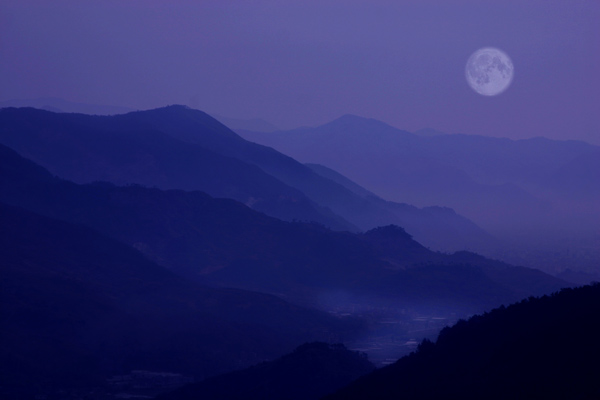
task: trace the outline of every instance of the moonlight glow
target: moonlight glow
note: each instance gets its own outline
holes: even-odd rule
[[[508,55],[496,48],[482,48],[473,53],[468,60],[465,70],[466,78],[471,88],[481,95],[492,96],[496,95],[506,90],[512,81],[514,70],[513,64]]]

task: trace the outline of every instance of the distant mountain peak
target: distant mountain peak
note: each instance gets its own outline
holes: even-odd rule
[[[351,122],[358,121],[364,121],[375,120],[371,118],[364,117],[353,114],[345,114],[333,121],[353,121]]]
[[[239,139],[239,136],[228,127],[210,115],[203,111],[191,108],[185,105],[175,104],[154,109],[139,111],[131,114],[150,123],[156,128],[160,129],[181,140],[195,142],[200,131],[209,132],[218,136],[225,136],[230,138]],[[174,132],[180,133],[174,136]]]
[[[191,110],[193,109],[188,106],[179,104],[173,104],[157,108],[158,109],[167,109],[178,110],[176,109],[185,110]]]
[[[363,117],[350,114],[346,114],[330,122],[316,128],[316,129],[340,133],[348,133],[362,135],[366,133],[388,136],[403,136],[412,137],[416,135],[407,131],[401,130],[377,119]]]
[[[412,236],[406,232],[403,228],[393,224],[391,225],[383,226],[375,228],[365,232],[365,235],[374,237],[389,238],[401,238],[409,240],[412,240]]]
[[[142,113],[183,113],[198,112],[204,114],[206,114],[202,111],[193,109],[185,105],[176,104],[169,105],[152,109],[136,111]]]
[[[343,126],[348,125],[357,126],[355,125],[364,126],[372,126],[387,127],[395,129],[388,124],[384,122],[371,118],[363,117],[351,114],[346,114],[324,125],[325,126],[334,126],[338,125]]]

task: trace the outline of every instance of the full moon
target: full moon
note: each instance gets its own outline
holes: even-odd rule
[[[511,60],[505,52],[495,48],[482,48],[473,53],[469,58],[466,65],[465,72],[467,81],[473,90],[482,95],[489,96],[493,96],[499,94],[508,88],[513,79],[514,68]]]

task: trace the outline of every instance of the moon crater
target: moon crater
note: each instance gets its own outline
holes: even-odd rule
[[[505,52],[495,48],[483,48],[478,50],[470,56],[466,64],[465,73],[467,81],[473,90],[482,95],[491,96],[497,95],[506,90],[512,81],[514,72],[514,68],[511,60]]]

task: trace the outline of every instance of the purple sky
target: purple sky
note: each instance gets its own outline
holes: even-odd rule
[[[443,131],[521,138],[539,136],[563,139],[581,139],[600,145],[600,0],[509,0],[486,1],[446,0],[405,1],[395,0],[293,0],[93,1],[1,0],[0,5],[0,100],[46,97],[59,97],[70,101],[145,109],[182,103],[212,113],[235,118],[262,118],[282,128],[322,124],[347,113],[375,118],[410,131],[428,127]],[[472,51],[488,46],[500,48],[512,58],[516,73],[511,86],[501,95],[489,98],[476,94],[464,80],[464,66]]]

